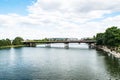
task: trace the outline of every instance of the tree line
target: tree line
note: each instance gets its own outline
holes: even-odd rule
[[[96,38],[95,36],[96,42],[96,44],[99,45],[104,45],[111,48],[117,48],[115,47],[119,48],[120,46],[120,28],[116,27],[117,26],[113,26],[111,27],[106,29],[104,33],[97,33]]]
[[[8,39],[1,39],[0,42],[0,47],[5,46],[20,45],[22,45],[22,42],[20,42],[24,40],[24,39],[20,37],[17,37],[13,40],[11,40],[7,38]]]
[[[96,45],[106,45],[104,46],[115,48],[116,47],[120,47],[120,28],[116,27],[117,26],[113,26],[111,27],[106,29],[105,32],[101,33],[97,33],[95,37],[94,38],[96,41]],[[23,45],[22,42],[24,39],[20,37],[17,37],[13,40],[11,40],[7,38],[8,39],[1,39],[0,42],[0,47],[4,46],[19,45]],[[48,41],[48,39],[46,38],[41,41]]]

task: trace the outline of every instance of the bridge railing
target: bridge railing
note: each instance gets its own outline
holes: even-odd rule
[[[96,41],[94,40],[78,40],[74,41],[76,40],[72,41],[38,41],[30,40],[28,41],[21,41],[24,43],[96,43]]]

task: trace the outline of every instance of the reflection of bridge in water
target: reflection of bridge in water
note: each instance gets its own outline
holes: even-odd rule
[[[89,48],[93,48],[95,45],[96,41],[94,40],[78,40],[76,41],[22,41],[24,42],[22,43],[28,47],[36,47],[37,44],[45,44],[47,48],[48,47],[51,47],[51,44],[56,43],[64,43],[65,46],[63,47],[68,48],[69,48],[69,43],[80,43],[78,44],[83,43],[87,43],[89,47]]]

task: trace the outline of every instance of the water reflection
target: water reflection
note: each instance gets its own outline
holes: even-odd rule
[[[120,79],[120,59],[118,59],[112,56],[107,55],[107,53],[99,51],[98,50],[98,54],[105,56],[104,57],[105,66],[108,74],[110,75],[110,79],[114,79],[112,80],[116,79]]]
[[[15,59],[16,59],[14,48],[11,48],[9,55],[10,55],[9,58],[10,59],[9,62],[12,67],[15,63]]]
[[[112,57],[106,56],[108,55],[100,51],[97,51],[93,49],[88,49],[87,45],[84,45],[84,43],[82,48],[82,44],[79,48],[71,47],[70,49],[58,48],[48,48],[34,47],[14,48],[4,50],[0,50],[0,79],[6,80],[10,79],[15,80],[55,80],[106,80],[113,79],[111,80],[119,79],[120,77],[120,63],[119,59],[116,59]]]

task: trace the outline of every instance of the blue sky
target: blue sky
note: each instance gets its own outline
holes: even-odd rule
[[[28,13],[27,6],[33,5],[31,4],[37,0],[0,0],[0,14],[9,14],[14,13],[22,15],[27,15]]]
[[[91,37],[100,32],[104,32],[106,28],[113,26],[118,26],[120,29],[120,0],[115,0],[117,1],[111,0],[86,0],[40,0],[0,0],[0,39],[7,38],[13,39],[14,38],[17,36],[20,36],[26,39],[36,39],[45,38],[58,37],[77,38]]]
[[[117,12],[113,12],[108,14],[104,14],[103,17],[100,18],[96,18],[89,21],[95,22],[98,22],[110,17],[120,16],[118,15],[120,15],[120,11],[115,11]]]

